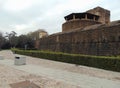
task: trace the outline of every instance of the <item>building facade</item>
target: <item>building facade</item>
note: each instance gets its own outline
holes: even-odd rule
[[[90,26],[96,24],[109,24],[110,22],[110,11],[100,7],[96,7],[96,8],[89,10],[83,13],[73,13],[68,15],[64,17],[66,21],[67,22],[63,23],[62,28],[62,32],[74,30],[79,28],[83,28],[87,26]]]
[[[120,55],[120,20],[114,22],[110,22],[110,11],[108,10],[106,10],[100,7],[96,7],[96,8],[89,10],[84,13],[73,13],[64,17],[66,21],[62,26],[62,31],[61,33],[53,34],[43,38],[39,39],[39,45],[38,49],[42,50],[46,50],[58,52],[73,53],[79,54],[96,55]]]

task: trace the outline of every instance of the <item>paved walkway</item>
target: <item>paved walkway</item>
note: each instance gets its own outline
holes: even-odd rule
[[[33,64],[29,64],[20,66],[15,66],[14,64],[14,60],[6,59],[2,60],[0,60],[0,64],[2,64],[10,67],[15,69],[27,72],[31,74],[33,74],[41,76],[45,76],[52,79],[59,80],[65,82],[67,82],[69,84],[80,86],[80,88],[120,88],[120,81],[115,80],[114,82],[114,80],[110,80],[108,79],[95,77],[84,74],[82,74],[74,72],[66,71],[64,70],[51,68]]]

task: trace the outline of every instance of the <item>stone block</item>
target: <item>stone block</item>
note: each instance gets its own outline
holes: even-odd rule
[[[4,58],[1,54],[0,56],[0,60],[3,60]]]
[[[16,56],[15,59],[14,64],[17,65],[26,65],[26,57],[20,56]]]

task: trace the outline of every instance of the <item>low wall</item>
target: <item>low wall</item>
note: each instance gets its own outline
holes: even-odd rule
[[[59,52],[74,53],[82,54],[95,55],[120,55],[120,23],[119,25],[105,26],[98,27],[97,29],[92,29],[92,28],[88,30],[79,30],[70,32],[55,34],[49,36],[41,39],[39,41],[39,49],[42,50],[59,51]]]

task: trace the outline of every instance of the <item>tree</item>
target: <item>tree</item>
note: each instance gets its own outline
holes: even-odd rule
[[[10,48],[10,44],[9,41],[4,37],[6,36],[2,36],[4,35],[0,32],[0,49],[6,49]]]
[[[30,49],[33,48],[34,48],[34,40],[30,37],[26,35],[20,35],[18,38],[18,43],[16,47],[19,48],[25,48],[25,47]]]
[[[1,32],[0,33],[0,50],[3,44],[3,36]]]
[[[18,34],[14,31],[11,31],[11,33],[6,33],[6,36],[11,46],[12,47],[16,47],[16,46],[18,42],[18,37],[16,35]]]

